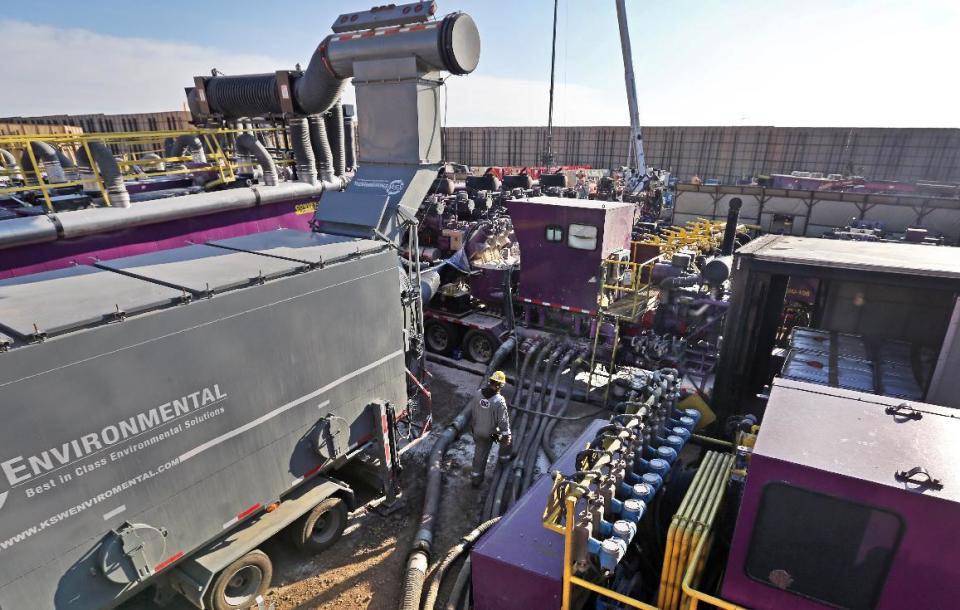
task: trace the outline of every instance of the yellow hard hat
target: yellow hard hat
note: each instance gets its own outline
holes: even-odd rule
[[[505,375],[503,371],[499,371],[494,372],[489,379],[492,381],[505,386],[507,380]]]

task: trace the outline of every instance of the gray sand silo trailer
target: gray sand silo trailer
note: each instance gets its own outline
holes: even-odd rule
[[[282,114],[287,117],[324,112],[338,97],[344,78],[354,77],[359,107],[360,168],[347,188],[325,193],[316,215],[316,232],[272,231],[0,281],[0,382],[0,608],[109,608],[152,583],[162,592],[181,594],[202,609],[245,607],[269,578],[269,560],[256,546],[289,525],[302,546],[315,550],[329,545],[340,532],[351,489],[334,475],[346,465],[376,470],[384,494],[393,492],[396,472],[393,414],[407,404],[405,366],[422,333],[419,303],[410,277],[398,269],[396,246],[432,183],[440,160],[438,71],[465,74],[477,67],[480,40],[474,22],[463,13],[428,22],[432,2],[340,16],[337,23],[358,23],[364,34],[343,26],[322,42],[305,73],[195,79],[204,104],[194,111],[208,118]]]

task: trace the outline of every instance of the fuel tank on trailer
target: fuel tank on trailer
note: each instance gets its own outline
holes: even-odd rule
[[[339,444],[341,455],[361,445],[375,434],[371,403],[405,404],[404,351],[396,255],[381,242],[284,230],[0,281],[0,333],[13,339],[8,353],[0,353],[0,583],[0,608],[100,608],[113,606],[153,577],[231,528],[246,509],[278,500],[333,461],[319,456],[314,437],[326,419],[343,418],[348,442]]]

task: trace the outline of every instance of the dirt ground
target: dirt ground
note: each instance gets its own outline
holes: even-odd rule
[[[426,461],[433,443],[433,438],[427,438],[402,457],[403,504],[398,510],[385,516],[361,509],[352,513],[344,536],[334,547],[315,557],[307,558],[293,550],[279,537],[261,547],[271,556],[274,566],[273,586],[266,596],[267,605],[274,604],[277,610],[383,610],[396,608],[401,594],[406,557],[418,524],[426,478]],[[465,434],[449,448],[444,465],[443,490],[439,518],[435,531],[435,557],[443,557],[458,540],[477,525],[486,485],[477,491],[469,485],[469,474],[473,451],[472,439]],[[434,376],[431,385],[435,423],[433,435],[438,434],[459,411],[478,386],[481,377],[458,369],[432,364],[430,369]],[[557,425],[553,440],[554,449],[561,453],[590,420],[562,421]],[[574,416],[594,411],[595,407],[572,402],[568,414]],[[154,610],[151,603],[141,601],[124,606],[126,610]],[[192,605],[178,601],[165,607],[169,610],[189,610]],[[513,389],[508,386],[504,394],[511,397]],[[438,606],[445,602],[445,596],[441,595]],[[488,476],[493,467],[492,461],[488,466]]]

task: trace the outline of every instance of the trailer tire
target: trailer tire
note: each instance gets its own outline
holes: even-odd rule
[[[265,594],[271,583],[273,570],[272,563],[268,555],[256,548],[234,562],[216,575],[206,594],[206,605],[213,610],[235,610],[246,609],[254,604],[257,596]]]
[[[309,512],[292,524],[289,529],[291,540],[298,550],[305,553],[316,554],[326,550],[338,541],[346,527],[348,513],[346,503],[340,498],[332,497],[324,500],[317,505]]]
[[[427,348],[432,352],[444,355],[449,354],[457,344],[457,330],[453,325],[440,321],[432,320],[426,322],[424,332]]]
[[[471,330],[465,337],[463,343],[463,351],[471,361],[481,364],[487,364],[491,361],[498,346],[496,338],[486,331],[476,330]]]

